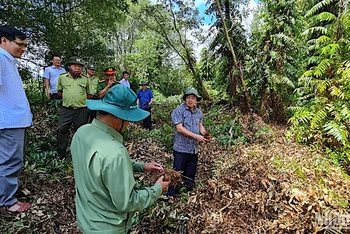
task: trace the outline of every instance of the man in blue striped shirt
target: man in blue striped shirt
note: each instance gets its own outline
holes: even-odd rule
[[[192,190],[195,178],[198,160],[198,149],[199,143],[204,143],[208,141],[204,136],[207,132],[203,125],[203,113],[196,106],[197,102],[201,100],[197,90],[193,88],[188,88],[183,96],[185,103],[177,107],[172,113],[172,119],[174,126],[174,144],[173,148],[174,162],[174,170],[183,172],[184,178],[184,184],[187,191]],[[172,185],[169,189],[167,194],[171,196],[179,192],[178,187],[176,190]]]
[[[56,99],[61,99],[56,89],[58,78],[60,75],[66,72],[64,68],[61,67],[61,57],[58,55],[52,55],[51,58],[52,65],[48,67],[45,68],[44,73],[45,85],[47,93],[47,95],[51,100]]]
[[[26,49],[28,43],[25,34],[12,27],[6,26],[0,26],[0,206],[6,206],[10,212],[24,212],[30,208],[31,204],[18,201],[15,195],[18,188],[18,179],[23,163],[23,153],[24,147],[25,129],[31,125],[32,121],[32,114],[30,108],[17,67],[20,64],[16,58],[21,58]]]

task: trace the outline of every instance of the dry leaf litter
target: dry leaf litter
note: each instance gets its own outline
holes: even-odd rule
[[[327,219],[317,219],[319,214],[328,217],[343,217],[349,214],[350,189],[350,179],[340,168],[334,166],[320,154],[314,153],[307,148],[288,141],[285,137],[285,128],[272,127],[272,135],[265,140],[259,140],[237,147],[222,147],[212,138],[210,143],[201,145],[195,190],[175,199],[175,203],[159,200],[150,208],[139,214],[131,233],[274,233],[349,233],[348,229],[333,230]],[[19,196],[26,197],[33,205],[29,212],[21,214],[11,214],[0,208],[0,233],[79,233],[75,221],[75,196],[74,179],[71,172],[62,179],[38,170],[31,169],[31,165],[26,165],[20,180]],[[165,152],[159,142],[147,138],[125,144],[133,159],[143,161],[156,161],[168,166],[172,161],[172,154]],[[41,139],[50,134],[55,134],[55,127],[47,123],[37,123],[33,127]],[[136,177],[140,184],[152,185],[160,175],[138,173]],[[249,125],[250,119],[241,118],[241,125]],[[264,124],[255,116],[256,125]],[[248,127],[244,131],[253,136]],[[172,171],[169,165],[166,171]]]

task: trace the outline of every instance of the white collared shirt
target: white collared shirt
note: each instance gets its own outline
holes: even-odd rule
[[[24,128],[30,126],[32,122],[32,114],[30,108],[29,103],[24,90],[21,78],[19,74],[17,66],[19,63],[12,55],[5,50],[0,47],[0,129],[13,128]]]
[[[120,84],[121,84],[129,88],[130,88],[130,84],[129,81],[123,78],[120,80]]]

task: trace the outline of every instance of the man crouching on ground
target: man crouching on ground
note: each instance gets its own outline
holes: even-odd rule
[[[123,139],[121,134],[126,128],[130,122],[137,122],[147,117],[149,113],[137,107],[137,96],[132,90],[122,85],[116,85],[108,90],[104,98],[100,100],[87,100],[87,107],[91,110],[99,111],[96,119],[90,124],[85,125],[78,129],[72,140],[71,149],[76,185],[76,200],[77,222],[78,226],[85,234],[92,233],[96,234],[101,233],[105,234],[120,233],[120,234],[129,233],[132,224],[131,219],[135,211],[140,211],[153,204],[169,186],[169,182],[164,182],[162,175],[153,186],[138,190],[135,189],[134,172],[162,172],[164,168],[159,164],[154,162],[148,163],[142,163],[136,162],[130,159],[127,149],[123,145]]]

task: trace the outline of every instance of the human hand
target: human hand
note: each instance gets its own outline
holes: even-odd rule
[[[171,181],[164,181],[164,176],[162,176],[155,182],[158,183],[161,185],[162,189],[162,191],[163,193],[167,191],[168,188]]]
[[[195,138],[198,142],[203,143],[210,141],[208,140],[210,139],[206,139],[203,135],[196,135],[196,138]]]
[[[157,172],[162,173],[164,171],[163,167],[159,164],[155,162],[151,162],[149,163],[145,163],[144,166],[144,172]]]
[[[211,141],[211,137],[212,138],[210,134],[209,133],[205,131],[205,132],[201,134],[205,137],[203,138],[208,139],[206,140]]]
[[[50,97],[51,93],[50,91],[47,91],[47,96]]]
[[[107,83],[107,87],[111,87],[111,86],[115,85],[116,82],[115,79],[108,79]]]

